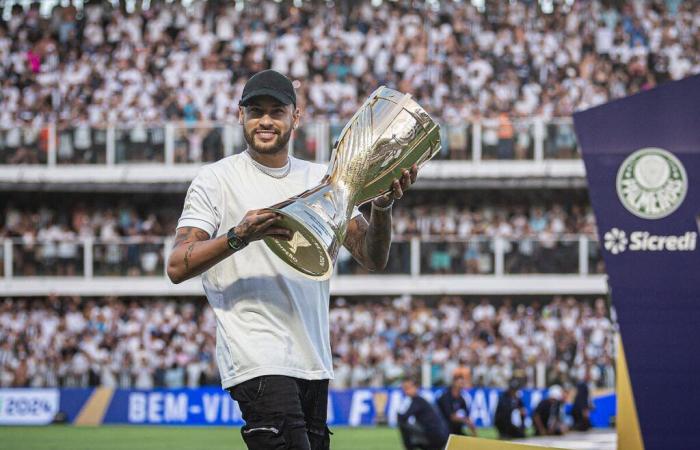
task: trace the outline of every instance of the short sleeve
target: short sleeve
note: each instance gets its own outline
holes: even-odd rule
[[[215,176],[210,169],[202,168],[190,185],[186,195],[182,213],[176,228],[189,227],[194,227],[199,228],[205,231],[212,237],[216,234],[221,220],[219,202],[221,195],[219,185]]]

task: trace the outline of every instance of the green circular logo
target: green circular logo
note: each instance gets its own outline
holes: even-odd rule
[[[618,195],[621,202],[629,212],[641,218],[648,219],[658,219],[668,216],[680,206],[686,196],[688,184],[687,174],[680,160],[671,153],[663,149],[650,147],[638,150],[627,157],[618,170],[616,185]]]

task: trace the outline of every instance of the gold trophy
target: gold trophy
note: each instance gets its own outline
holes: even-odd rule
[[[373,401],[375,409],[375,416],[374,421],[376,425],[388,425],[388,420],[386,416],[386,407],[388,400],[388,393],[385,391],[377,391],[373,393]]]
[[[420,167],[440,151],[439,125],[409,96],[383,86],[374,91],[346,125],[335,145],[328,170],[319,185],[267,209],[283,215],[278,225],[293,231],[292,238],[288,241],[268,237],[263,240],[271,250],[288,264],[309,278],[320,280],[328,279],[331,275],[336,257],[345,237],[347,224],[354,208],[389,192],[393,181],[400,178],[404,169],[408,169],[415,163]]]

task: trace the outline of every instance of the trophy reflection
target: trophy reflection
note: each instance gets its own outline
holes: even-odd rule
[[[268,237],[263,240],[273,252],[292,267],[309,278],[320,280],[329,279],[340,247],[344,240],[348,221],[354,208],[389,192],[394,179],[400,179],[403,169],[408,169],[415,163],[419,168],[428,160],[440,151],[439,125],[410,96],[382,86],[374,91],[346,125],[334,147],[328,172],[317,186],[267,209],[283,215],[278,225],[293,231],[292,238],[288,241]]]

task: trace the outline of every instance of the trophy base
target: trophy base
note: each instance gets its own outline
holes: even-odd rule
[[[299,202],[292,202],[280,208],[266,208],[284,216],[276,225],[288,229],[294,233],[289,241],[268,237],[263,239],[266,245],[279,257],[289,265],[308,278],[321,281],[329,279],[332,274],[335,257],[337,250],[337,239],[332,229],[326,224],[312,211]]]

